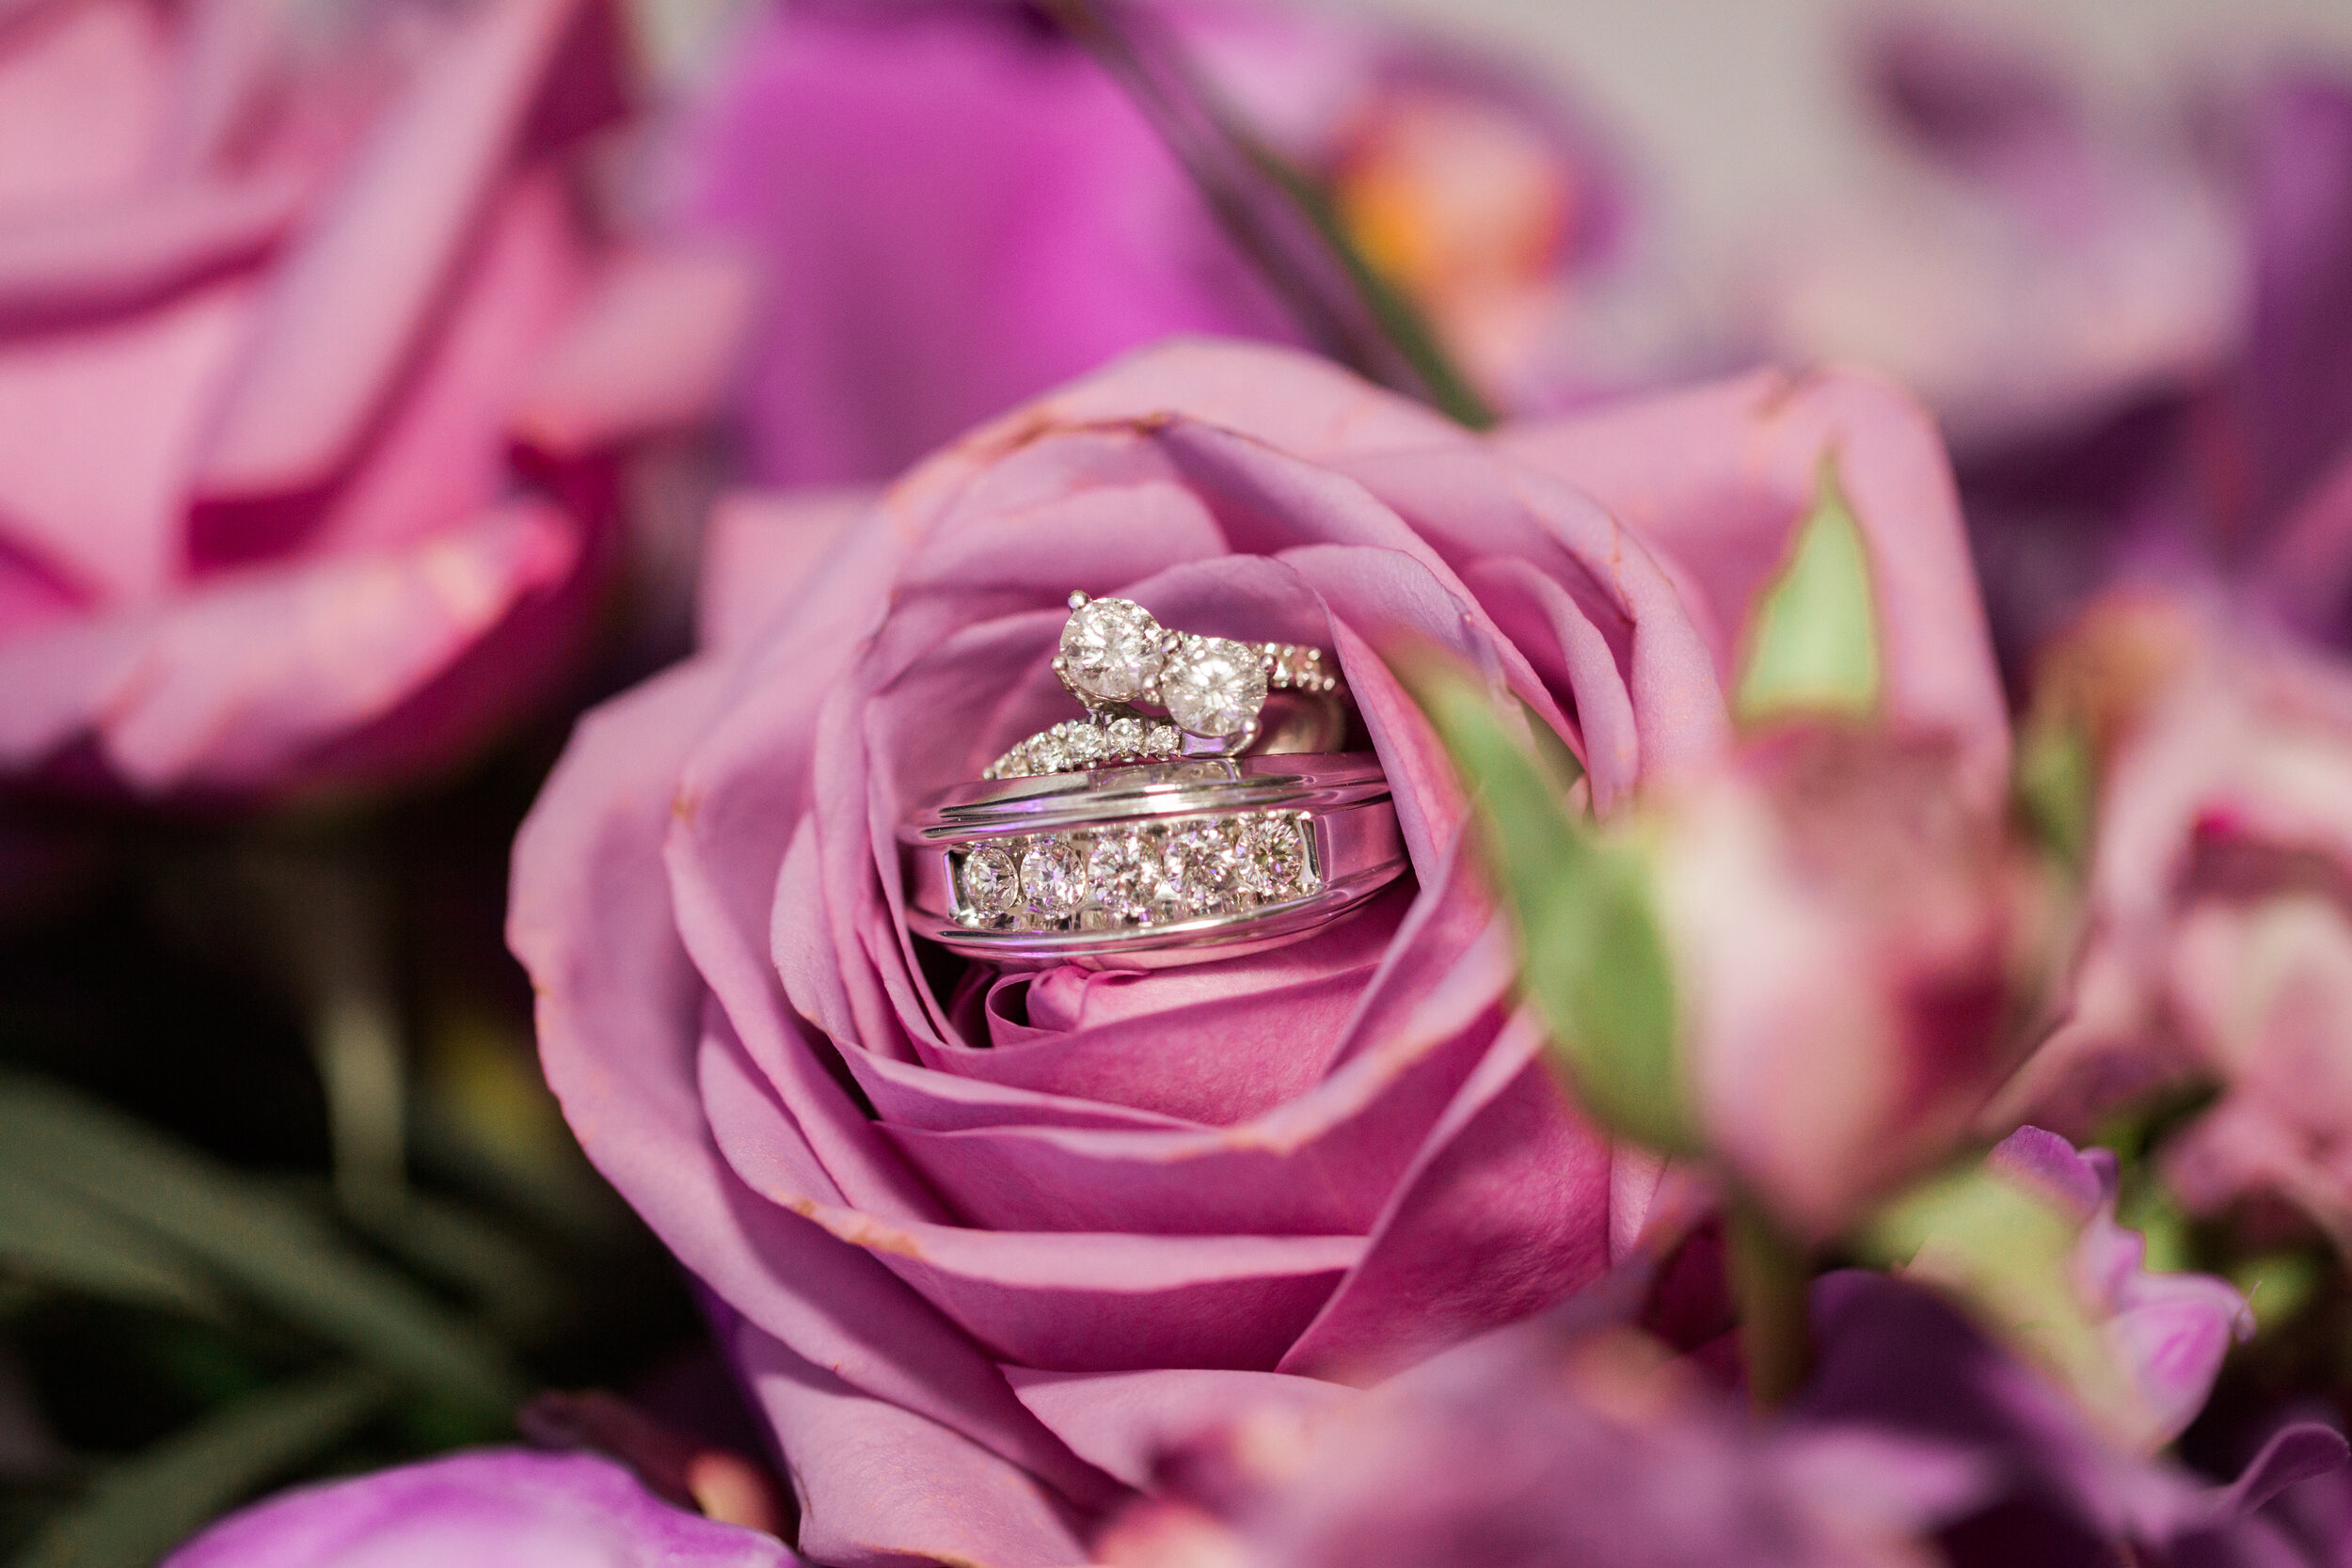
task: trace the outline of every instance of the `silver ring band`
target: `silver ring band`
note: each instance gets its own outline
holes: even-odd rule
[[[958,953],[1013,964],[1118,958],[1150,968],[1222,958],[1288,941],[1336,920],[1399,878],[1407,865],[1386,776],[1370,753],[1290,754],[1170,762],[958,786],[912,817],[898,830],[912,930]]]
[[[1124,706],[1104,706],[1026,737],[991,763],[981,773],[984,782],[1183,758],[1235,754],[1230,740],[1192,736],[1169,721],[1151,719]],[[1330,752],[1345,739],[1348,711],[1334,687],[1313,691],[1270,691],[1244,744],[1248,754]]]

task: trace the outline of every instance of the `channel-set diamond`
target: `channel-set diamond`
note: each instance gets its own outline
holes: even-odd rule
[[[1312,895],[1323,888],[1310,816],[1296,811],[1264,811],[1174,818],[1147,825],[1041,833],[974,846],[951,855],[959,895],[956,919],[968,927],[990,929],[1116,929],[1256,911]]]
[[[1031,841],[1021,859],[1021,883],[1030,913],[1045,920],[1064,920],[1076,912],[1084,900],[1087,887],[1086,862],[1076,847],[1056,836],[1047,834]]]
[[[981,920],[993,920],[1010,915],[1019,905],[1021,895],[1020,876],[1012,855],[1004,848],[993,845],[977,847],[963,857],[958,872],[962,905]]]

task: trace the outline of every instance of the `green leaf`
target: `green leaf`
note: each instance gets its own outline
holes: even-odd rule
[[[522,1383],[498,1345],[405,1278],[352,1249],[300,1205],[78,1093],[15,1073],[0,1073],[0,1181],[34,1175],[123,1222],[144,1227],[283,1320],[417,1387],[480,1408],[509,1410],[519,1401]]]
[[[1523,744],[1478,686],[1456,671],[1432,666],[1409,673],[1409,682],[1471,789],[1485,861],[1520,931],[1524,958],[1522,987],[1549,1026],[1554,1061],[1581,1106],[1611,1130],[1654,1148],[1687,1153],[1696,1148],[1679,1073],[1676,997],[1671,959],[1651,895],[1647,867],[1634,847],[1607,839],[1572,810],[1566,796],[1573,780]]]
[[[1834,458],[1825,457],[1820,466],[1813,512],[1799,527],[1788,562],[1761,598],[1733,700],[1739,721],[1750,724],[1797,713],[1867,719],[1877,710],[1883,684],[1877,610],[1867,543],[1838,484]]]
[[[453,1288],[478,1305],[485,1318],[514,1338],[524,1339],[542,1329],[561,1308],[565,1293],[562,1282],[538,1253],[518,1235],[466,1207],[410,1189],[397,1206],[371,1206],[348,1212],[349,1223],[422,1276]]]
[[[11,1167],[0,1171],[0,1273],[89,1295],[218,1321],[229,1314],[225,1297],[180,1252],[140,1227],[118,1220],[105,1210],[55,1187],[32,1172]]]
[[[53,1520],[17,1560],[14,1568],[146,1568],[215,1515],[267,1482],[345,1438],[385,1406],[390,1386],[375,1374],[346,1369],[278,1386],[221,1410],[103,1476],[82,1497]]]

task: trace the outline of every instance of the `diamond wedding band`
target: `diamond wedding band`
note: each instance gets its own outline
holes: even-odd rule
[[[1012,963],[1116,958],[1150,968],[1220,958],[1291,940],[1343,915],[1402,875],[1406,862],[1385,774],[1368,752],[1185,760],[978,784],[951,790],[903,824],[898,835],[908,880],[911,928],[958,953]]]

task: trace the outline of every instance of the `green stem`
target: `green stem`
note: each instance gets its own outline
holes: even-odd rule
[[[1761,1414],[1776,1411],[1790,1400],[1809,1374],[1812,1354],[1808,1311],[1809,1262],[1804,1246],[1790,1238],[1751,1199],[1743,1196],[1733,1199],[1726,1215],[1727,1263],[1732,1291],[1740,1314],[1740,1340],[1753,1407]]]

